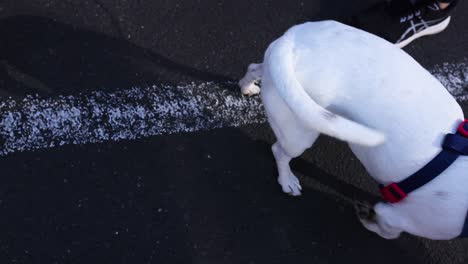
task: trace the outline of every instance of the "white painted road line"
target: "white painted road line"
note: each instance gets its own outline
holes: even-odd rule
[[[28,96],[20,102],[9,100],[0,103],[0,135],[1,141],[0,155],[21,151],[26,151],[43,148],[49,148],[69,144],[82,144],[135,139],[158,135],[185,132],[192,132],[230,126],[239,126],[248,124],[266,122],[263,113],[263,107],[259,99],[249,99],[242,97],[238,91],[234,92],[226,89],[215,83],[196,84],[175,87],[163,86],[155,86],[111,92],[94,92],[77,96],[62,96],[50,98],[43,98]]]
[[[83,144],[136,139],[159,135],[183,132],[192,132],[224,127],[234,127],[266,121],[259,97],[248,98],[241,96],[240,92],[227,90],[222,84],[212,83],[202,83],[175,87],[169,86],[154,86],[109,92],[101,91],[75,96],[61,96],[49,98],[41,98],[37,96],[29,96],[18,102],[10,98],[0,103],[0,157],[11,153],[59,146],[67,144]],[[457,64],[445,64],[434,67],[431,71],[460,102],[468,100],[468,71],[466,62]]]
[[[441,82],[448,90],[459,102],[468,101],[468,62],[466,61],[456,64],[446,63],[436,66],[432,69],[430,71],[433,75],[437,77]]]

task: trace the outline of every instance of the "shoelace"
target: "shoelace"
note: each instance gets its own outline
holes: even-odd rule
[[[400,19],[400,23],[403,23],[407,21],[411,20],[415,17],[419,17],[418,18],[421,16],[421,10],[417,10],[413,12],[412,12],[407,15],[401,17]]]
[[[421,9],[418,9],[408,14],[401,17],[400,18],[400,23],[405,23],[403,22],[409,21],[416,17],[418,18],[422,18],[421,17],[422,12]],[[434,2],[435,3],[430,4],[425,7],[434,11],[439,11],[440,9],[440,8],[438,4]]]

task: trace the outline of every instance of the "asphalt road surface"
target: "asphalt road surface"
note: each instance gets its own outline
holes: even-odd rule
[[[0,263],[383,263],[440,263],[455,264],[468,262],[468,241],[461,239],[450,241],[430,241],[407,235],[395,240],[385,240],[364,229],[355,217],[351,203],[353,199],[378,200],[376,186],[344,144],[325,137],[292,164],[304,186],[303,196],[295,198],[284,195],[276,181],[276,167],[269,148],[274,138],[265,120],[262,106],[258,99],[241,97],[235,84],[249,63],[260,60],[267,45],[291,26],[300,22],[333,19],[344,21],[378,1],[215,1],[35,0],[5,0],[0,3],[0,133]],[[405,50],[442,81],[467,112],[468,107],[467,2],[462,0],[448,29],[441,34],[416,41]]]

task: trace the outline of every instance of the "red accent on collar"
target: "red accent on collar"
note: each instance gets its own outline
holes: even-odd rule
[[[404,199],[407,195],[396,183],[393,183],[389,185],[380,189],[380,191],[384,199],[388,202],[393,203],[397,203]]]
[[[458,128],[458,132],[465,137],[467,137],[468,139],[468,129],[465,127],[468,127],[468,119],[466,119],[466,120],[462,122]]]

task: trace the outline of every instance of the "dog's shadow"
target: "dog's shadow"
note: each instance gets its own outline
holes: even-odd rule
[[[307,150],[299,157],[292,160],[290,164],[293,172],[299,179],[303,188],[302,196],[298,198],[290,198],[300,200],[298,207],[304,207],[304,217],[311,217],[316,213],[318,218],[333,219],[322,227],[325,232],[332,232],[338,241],[340,232],[344,233],[361,231],[365,234],[378,239],[382,238],[367,230],[360,224],[354,210],[354,201],[364,201],[374,203],[383,201],[378,193],[378,185],[367,173],[351,152],[346,144],[322,135],[311,149]],[[243,133],[253,140],[261,152],[256,155],[263,155],[270,158],[273,166],[267,171],[272,180],[272,185],[264,188],[273,188],[277,190],[278,195],[284,195],[276,181],[277,172],[271,149],[271,145],[275,140],[272,132],[267,125],[254,125],[242,128]],[[426,240],[404,234],[399,239],[392,241],[400,248],[422,248]],[[419,252],[418,261],[427,260],[428,252]],[[333,224],[339,225],[345,229],[331,231]],[[334,160],[323,162],[324,158],[331,156]],[[317,164],[317,160],[322,161]],[[337,218],[338,222],[334,222]]]
[[[306,186],[312,187],[315,181],[324,186],[337,193],[342,197],[348,201],[367,201],[373,203],[373,204],[381,200],[378,196],[372,193],[367,192],[359,188],[352,184],[342,181],[338,179],[334,176],[326,172],[304,158],[298,158],[291,161],[292,170],[299,173],[303,181]]]

